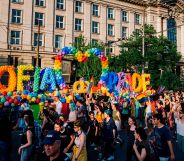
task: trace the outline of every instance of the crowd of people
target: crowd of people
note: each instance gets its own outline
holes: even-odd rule
[[[121,95],[118,99],[112,95],[110,97],[104,96],[98,96],[91,94],[84,94],[79,98],[75,98],[69,103],[63,103],[58,95],[53,98],[54,101],[46,100],[38,115],[39,123],[33,116],[34,111],[30,108],[31,106],[26,99],[23,99],[19,107],[6,107],[0,102],[0,161],[10,161],[9,154],[11,146],[11,133],[15,130],[21,130],[21,144],[17,150],[21,161],[87,161],[91,147],[98,152],[98,160],[115,160],[114,151],[116,145],[126,144],[126,160],[129,161],[160,161],[175,160],[175,155],[173,149],[173,141],[177,142],[179,150],[184,153],[184,92],[173,92],[169,93],[165,92],[152,98],[146,98],[141,101],[134,98],[128,98]],[[126,140],[122,140],[121,135],[121,130],[125,131],[127,138]]]

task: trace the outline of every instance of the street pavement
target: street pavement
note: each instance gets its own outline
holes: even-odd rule
[[[113,161],[126,161],[126,143],[127,139],[126,136],[126,132],[124,131],[123,130],[120,134],[121,137],[124,142],[122,145],[116,145],[114,154],[115,158],[115,160]],[[12,134],[12,148],[10,156],[11,157],[11,161],[19,161],[18,148],[20,145],[20,131],[14,131]],[[175,156],[175,161],[184,161],[184,153],[179,152],[177,145],[175,141],[173,141]],[[92,146],[89,150],[88,160],[91,161],[97,161],[98,155],[99,152],[94,150],[94,146],[92,149]]]

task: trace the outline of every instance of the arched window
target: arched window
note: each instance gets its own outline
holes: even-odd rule
[[[170,41],[174,43],[176,43],[176,22],[174,18],[169,18],[167,21],[167,36]]]

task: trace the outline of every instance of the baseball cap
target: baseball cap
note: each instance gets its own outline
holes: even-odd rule
[[[60,140],[61,140],[61,139],[58,132],[53,130],[51,132],[50,130],[44,139],[43,144],[46,145],[50,145],[54,143],[55,141]]]

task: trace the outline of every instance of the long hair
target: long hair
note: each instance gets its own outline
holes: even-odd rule
[[[28,127],[30,127],[34,126],[34,117],[31,115],[27,115],[25,119],[24,117],[25,122],[26,122]]]

